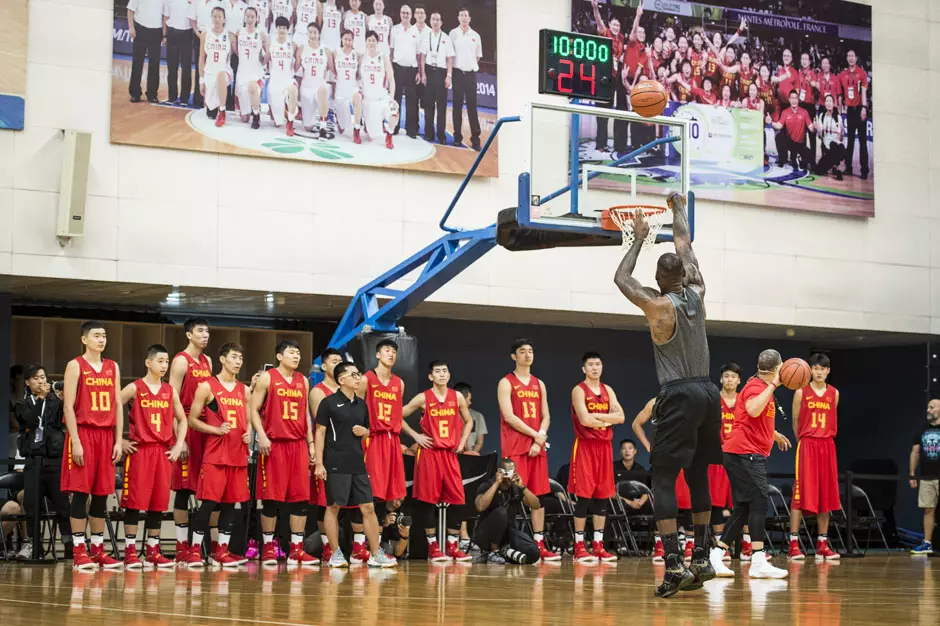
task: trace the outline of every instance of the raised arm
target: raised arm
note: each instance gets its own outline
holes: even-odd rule
[[[794,394],[792,405],[792,412],[791,414],[793,418],[792,425],[795,437],[799,438],[798,429],[799,431],[799,417],[802,400],[802,389],[798,389]]]
[[[651,449],[651,445],[642,427],[650,420],[655,402],[656,398],[651,398],[641,411],[636,416],[632,424],[632,430],[648,453]]]
[[[673,234],[676,253],[683,262],[686,276],[685,282],[692,288],[697,291],[700,297],[704,298],[705,290],[705,284],[699,268],[697,259],[692,248],[691,235],[685,200],[680,193],[672,193],[667,200],[673,212]]]
[[[636,263],[645,238],[649,232],[649,227],[641,210],[638,209],[634,215],[633,221],[634,225],[635,240],[618,267],[615,274],[614,281],[618,288],[631,302],[642,310],[649,316],[657,309],[657,300],[662,297],[659,292],[651,288],[643,286],[633,275]]]
[[[591,0],[592,4],[593,12],[597,27],[597,31],[599,35],[604,36],[607,32],[607,27],[602,18],[599,9],[597,0]]]
[[[643,7],[642,2],[637,9],[637,10],[629,36],[629,41],[633,42],[637,40],[637,32],[640,24],[640,20],[643,13]]]

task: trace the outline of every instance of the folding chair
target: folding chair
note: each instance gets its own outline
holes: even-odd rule
[[[47,500],[43,497],[41,517],[42,537],[31,539],[46,543],[44,553],[51,554],[54,562],[59,561],[54,547],[58,538],[56,516],[50,512]],[[10,472],[0,476],[0,490],[5,489],[11,494],[24,489],[25,479],[23,472]],[[6,521],[29,522],[33,519],[28,514],[5,517]],[[5,555],[8,551],[5,535],[0,531],[0,547]]]
[[[550,542],[553,547],[567,549],[573,546],[574,534],[574,503],[577,497],[571,496],[563,486],[553,479],[549,479],[551,494],[558,503],[560,510],[556,512],[547,510],[545,516],[546,528],[551,524]],[[559,523],[568,532],[558,532]]]
[[[851,551],[851,543],[857,549],[864,554],[866,550],[862,550],[854,531],[863,528],[868,529],[865,545],[869,549],[872,536],[872,529],[876,527],[884,547],[887,551],[889,547],[882,525],[885,521],[883,513],[875,510],[868,495],[862,488],[855,484],[852,485],[852,497],[850,502],[845,496],[844,486],[840,484],[840,496],[844,507],[838,521],[834,526],[847,552]],[[853,506],[854,527],[850,533],[847,527],[844,511],[847,506]],[[849,544],[841,537],[840,525],[846,528]]]
[[[647,514],[627,515],[626,517],[632,546],[637,556],[641,556],[642,552],[636,540],[634,529],[642,529],[650,540],[650,545],[654,544],[652,540],[653,530],[655,526],[654,515]],[[617,483],[616,487],[618,495],[627,498],[635,498],[639,495],[646,494],[651,508],[654,507],[653,495],[649,487],[640,481],[626,480]],[[619,503],[625,514],[626,508],[618,498]]]

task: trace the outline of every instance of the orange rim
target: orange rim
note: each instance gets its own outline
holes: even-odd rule
[[[666,208],[660,206],[646,205],[618,205],[603,210],[601,222],[602,228],[606,230],[617,231],[622,230],[614,215],[630,215],[638,209],[643,210],[644,214],[648,217],[661,214],[665,212]]]

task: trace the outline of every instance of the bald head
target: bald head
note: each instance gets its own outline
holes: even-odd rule
[[[671,253],[665,253],[658,259],[655,279],[662,293],[677,292],[681,292],[685,272],[683,262],[677,254]]]

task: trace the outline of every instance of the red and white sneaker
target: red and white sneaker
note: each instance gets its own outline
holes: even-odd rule
[[[690,563],[692,559],[693,555],[693,548],[694,540],[687,540],[685,545],[684,554],[683,558],[686,563]]]
[[[371,555],[365,546],[360,543],[353,542],[350,557],[350,563],[367,563]]]
[[[455,542],[448,542],[447,545],[446,556],[457,562],[466,562],[472,560],[472,556],[469,555],[460,550],[458,542],[454,541]]]
[[[387,149],[394,149],[395,145],[394,147],[393,139],[391,134],[386,133],[386,136],[385,145]]]
[[[725,550],[722,557],[722,561],[725,562],[729,562],[733,559],[732,558],[728,550]]]
[[[661,539],[657,539],[655,543],[654,552],[652,559],[653,564],[659,564],[664,563],[665,559],[665,553],[663,544]]]
[[[439,544],[435,541],[428,544],[428,560],[431,562],[449,562],[451,559],[440,550]]]
[[[321,556],[321,563],[327,563],[331,560],[332,554],[332,550],[331,546],[328,542],[323,544]]]
[[[73,550],[73,570],[78,571],[97,571],[99,568],[97,562],[92,559],[88,553],[84,542],[79,542],[74,545]]]
[[[274,542],[270,542],[263,545],[261,556],[261,564],[264,566],[276,566],[278,562],[277,555]]]
[[[803,561],[805,558],[804,554],[800,551],[799,541],[795,539],[789,541],[788,556],[788,560],[793,561]]]
[[[175,563],[164,556],[161,553],[158,546],[146,546],[145,551],[145,561],[149,568],[150,569],[169,569],[174,567]]]
[[[215,122],[215,126],[220,128],[224,126],[225,122],[225,110],[220,107],[220,109],[217,114]]]
[[[752,544],[748,541],[742,541],[741,545],[740,560],[743,562],[747,562],[751,561],[753,553]]]
[[[228,546],[224,544],[219,546],[219,551],[210,557],[210,563],[216,566],[220,566],[227,569],[231,569],[238,568],[239,564],[239,559],[228,552]]]
[[[617,556],[606,551],[602,541],[595,541],[593,544],[593,555],[602,562],[614,562],[618,560]]]
[[[186,560],[183,565],[187,569],[201,569],[205,567],[205,563],[202,559],[199,548],[195,549],[190,549],[187,553]]]
[[[138,556],[135,548],[125,548],[125,553],[123,565],[125,570],[132,571],[143,570],[144,564]]]
[[[820,561],[827,560],[825,561],[838,560],[842,557],[840,554],[831,550],[827,540],[817,541],[815,560]]]
[[[187,564],[189,554],[191,549],[189,543],[177,541],[175,561],[178,566],[183,566]]]
[[[294,122],[289,120],[286,124],[286,135],[289,137],[293,137],[295,133],[294,132]]]
[[[105,552],[103,544],[96,546],[92,544],[90,555],[91,559],[97,563],[100,568],[107,570],[119,570],[123,568],[123,562],[112,557]]]
[[[287,560],[288,567],[294,567],[298,566],[305,567],[315,567],[319,565],[320,561],[316,558],[304,551],[302,543],[296,543],[291,545],[291,550]]]
[[[353,142],[358,145],[362,143],[361,134],[361,130],[357,128],[353,128]]]
[[[583,541],[579,541],[575,543],[573,553],[573,560],[578,563],[593,563],[598,561],[597,557],[588,552]]]
[[[562,558],[561,554],[550,550],[547,548],[543,538],[543,540],[536,542],[539,548],[539,555],[541,560],[548,562],[556,562],[561,560]]]

